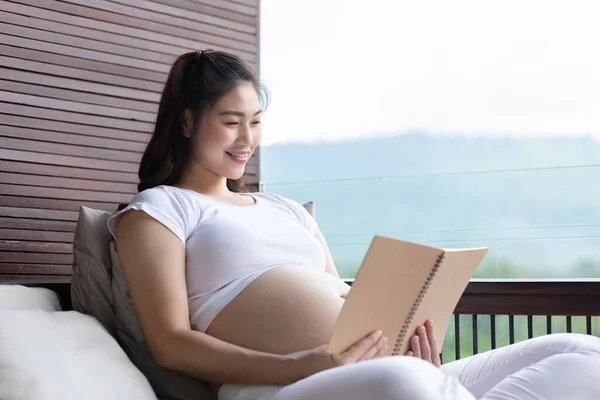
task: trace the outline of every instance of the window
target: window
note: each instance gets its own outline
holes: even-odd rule
[[[264,188],[301,201],[315,200],[318,220],[343,278],[353,278],[374,233],[441,247],[489,246],[490,250],[477,276],[488,278],[600,277],[600,78],[600,52],[600,25],[595,22],[600,9],[598,2],[531,1],[384,2],[332,1],[284,2],[263,0],[261,14],[261,73],[274,98],[264,120],[264,144],[261,151],[261,178]]]

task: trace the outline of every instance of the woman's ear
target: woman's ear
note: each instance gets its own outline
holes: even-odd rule
[[[188,111],[187,108],[182,116],[182,123],[183,133],[185,137],[190,138],[191,136],[192,131],[193,127],[193,118],[192,114],[189,109]]]

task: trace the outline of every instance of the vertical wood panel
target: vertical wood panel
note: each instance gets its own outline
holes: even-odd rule
[[[172,61],[185,51],[207,48],[229,51],[239,56],[256,69],[259,57],[259,2],[255,0],[236,1],[142,0],[53,1],[49,0],[0,0],[0,155],[0,277],[17,276],[28,280],[44,274],[49,279],[71,273],[73,235],[80,205],[114,211],[119,203],[128,201],[136,192],[138,162],[149,138],[163,84]],[[259,180],[259,151],[249,161],[245,180],[251,188],[256,188]]]

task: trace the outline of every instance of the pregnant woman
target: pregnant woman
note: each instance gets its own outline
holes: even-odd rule
[[[244,193],[240,183],[247,161],[261,141],[261,115],[268,101],[256,77],[238,57],[219,51],[190,52],[179,57],[172,66],[161,99],[154,132],[141,161],[139,191],[128,206],[109,219],[109,227],[115,238],[130,294],[148,346],[159,365],[209,382],[220,400],[366,400],[483,399],[487,400],[600,399],[600,338],[574,334],[558,334],[537,338],[440,366],[436,339],[432,334],[432,321],[427,321],[415,332],[409,353],[403,356],[381,357],[388,340],[375,331],[339,355],[328,355],[326,345],[349,288],[339,277],[328,248],[315,220],[296,202],[273,193]],[[297,118],[289,124],[303,124],[310,130],[310,118],[299,108]]]

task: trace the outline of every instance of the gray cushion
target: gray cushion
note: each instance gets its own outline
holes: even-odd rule
[[[314,219],[316,220],[316,214],[315,203],[312,201],[310,201],[304,204],[303,205],[303,206]]]
[[[71,285],[71,293],[73,308],[77,311],[95,317],[114,337],[116,333],[116,326],[114,310],[114,298],[111,287],[112,269],[110,257],[109,246],[112,236],[106,225],[111,213],[107,211],[93,209],[81,206],[73,244],[74,260],[73,273]]]

